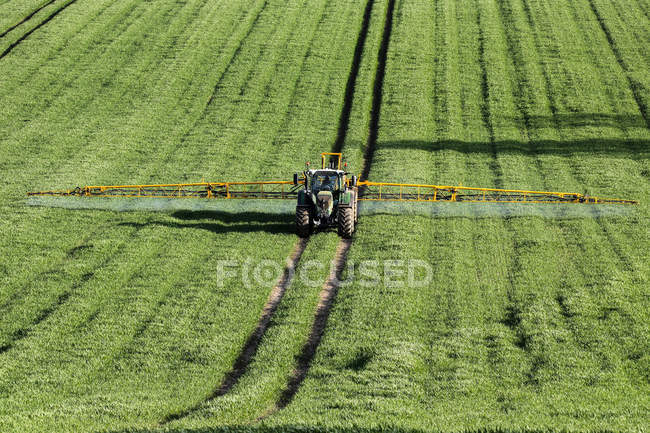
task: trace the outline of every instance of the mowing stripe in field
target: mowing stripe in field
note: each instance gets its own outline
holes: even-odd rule
[[[238,42],[235,49],[230,56],[230,60],[227,65],[223,73],[217,81],[214,87],[214,90],[211,95],[206,105],[206,108],[214,101],[215,95],[220,86],[221,80],[228,70],[232,63],[232,59],[234,59],[240,52],[242,48],[244,41],[248,39],[255,27],[259,19],[261,14],[268,5],[268,0],[265,0],[256,10],[254,17],[244,35],[237,38]]]
[[[595,180],[594,176],[590,179],[586,178],[581,174],[584,173],[582,166],[589,161],[593,159],[590,155],[572,154],[569,152],[570,147],[566,147],[558,149],[560,155],[565,154],[567,157],[554,161],[556,173],[562,173],[562,175],[557,177],[564,178],[568,176],[573,176],[582,185],[595,185]],[[555,124],[554,129],[558,130],[553,132],[553,129],[542,129],[530,131],[532,142],[540,139],[550,138],[564,142],[568,142],[569,136],[564,131],[568,130],[565,124],[563,127],[558,125],[557,115],[553,114],[552,115]],[[538,375],[544,370],[539,367],[545,364],[559,362],[552,356],[544,355],[544,352],[554,353],[555,349],[551,350],[550,345],[547,350],[539,352],[533,357],[533,369],[531,369],[529,378],[534,384],[541,378],[546,377],[542,374],[541,376]],[[517,81],[520,82],[530,83],[543,82],[538,79],[534,75],[530,74],[531,70],[530,69],[526,75],[521,74],[522,63],[517,63],[515,60],[515,67],[518,71]],[[565,309],[563,297],[567,295],[557,295],[558,303],[560,307],[558,311],[552,304],[545,304],[547,310],[552,311],[552,316],[559,317],[564,314]],[[539,336],[529,331],[524,332],[521,336],[521,346],[526,348],[530,339],[540,338]],[[526,35],[527,33],[518,29],[513,29],[513,34],[518,35]],[[529,102],[523,107],[535,107],[539,105],[534,102]],[[571,184],[575,182],[568,179],[563,181],[564,180],[556,179],[567,185]],[[585,223],[571,225],[591,226],[591,225],[588,219]],[[591,79],[589,82],[593,89],[595,84],[598,80]],[[596,220],[597,225],[593,224],[594,226],[601,225],[600,229],[596,229],[602,231],[602,222],[600,220]],[[548,31],[554,27],[551,25],[545,28],[548,34],[552,34],[553,33]],[[579,350],[573,351],[574,355],[583,356]],[[547,101],[543,101],[539,106],[548,106],[549,102]],[[545,343],[542,338],[541,344],[551,344],[553,343],[547,339]],[[561,168],[563,164],[560,162],[565,162],[568,166],[566,170]],[[518,238],[524,235],[518,230],[515,232]],[[602,63],[602,59],[595,59],[595,65]],[[548,224],[548,229],[552,231],[555,224]],[[578,71],[575,71],[571,76],[578,77]],[[506,28],[510,30],[513,23],[511,22]],[[584,372],[588,371],[588,367],[582,366]],[[540,98],[547,92],[539,92]],[[559,75],[557,74],[552,74],[553,80]],[[568,46],[563,43],[558,43],[558,46]],[[596,173],[599,171],[592,169],[590,173]],[[560,110],[565,111],[566,107],[559,107]],[[588,64],[589,60],[583,60],[584,64]],[[567,293],[572,293],[573,290],[569,289],[568,288]],[[548,157],[541,156],[544,160],[548,160]],[[560,284],[564,285],[569,284],[565,281]],[[592,100],[600,100],[600,98],[596,97]],[[525,268],[528,266],[521,266],[520,264],[519,268]],[[585,48],[581,53],[588,52]],[[574,36],[569,38],[575,41]],[[554,105],[551,100],[550,105]],[[575,256],[571,258],[575,261]],[[566,29],[566,24],[564,24],[564,28]],[[584,128],[586,133],[588,129]],[[555,22],[559,22],[556,18]],[[526,109],[522,107],[522,111]],[[618,145],[622,147],[622,143]],[[545,173],[545,177],[549,176]],[[555,284],[550,284],[548,285],[552,286]],[[560,348],[560,346],[556,346],[556,348]],[[570,344],[566,343],[568,347]],[[556,89],[560,88],[559,85]],[[561,283],[555,283],[558,285]]]
[[[308,24],[300,20],[300,12],[310,10],[310,3],[304,1],[296,4],[292,9],[293,14],[286,13],[282,16],[287,20],[284,25],[276,29],[273,37],[265,41],[261,50],[257,52],[254,61],[244,54],[237,59],[238,66],[230,76],[224,77],[224,81],[216,88],[229,101],[240,101],[248,106],[244,115],[238,116],[226,105],[213,104],[209,106],[200,129],[212,135],[219,146],[218,158],[208,160],[206,166],[218,178],[249,180],[270,179],[288,179],[286,171],[286,160],[282,156],[292,154],[284,149],[284,143],[277,143],[276,137],[293,102],[294,92],[308,47],[314,36],[313,32],[303,33],[309,29]],[[237,158],[243,151],[248,158],[257,160],[262,171],[233,173],[223,169],[221,161]],[[250,145],[262,137],[262,131],[268,138],[273,152],[254,152]],[[311,17],[314,21],[321,17],[319,11],[310,11]],[[229,111],[226,119],[219,115],[224,109]],[[238,88],[236,94],[231,86]],[[304,39],[299,39],[298,34],[302,34]],[[218,124],[214,123],[216,117]]]
[[[288,44],[295,29],[299,8],[306,7],[304,2],[297,6],[292,6],[291,12],[284,15],[284,20],[275,19],[272,26],[264,24],[251,33],[251,28],[247,28],[246,34],[256,36],[242,45],[237,41],[238,46],[232,47],[226,68],[220,72],[213,85],[209,101],[205,103],[203,111],[191,127],[185,133],[177,145],[166,152],[166,164],[180,175],[188,175],[185,165],[187,160],[202,159],[203,175],[208,174],[212,180],[244,180],[259,179],[260,175],[255,171],[232,171],[222,162],[234,159],[236,154],[251,151],[249,157],[259,163],[255,170],[265,166],[260,156],[247,145],[250,134],[258,135],[273,128],[274,124],[261,121],[258,117],[263,107],[278,103],[277,99],[268,93],[269,85],[279,78],[272,74],[273,70],[279,67],[282,43]],[[280,13],[274,4],[266,14],[265,22]],[[282,169],[276,173],[266,173],[264,179],[279,178]],[[198,140],[207,147],[197,145],[183,146],[184,141],[194,142]],[[237,109],[237,103],[243,104]]]

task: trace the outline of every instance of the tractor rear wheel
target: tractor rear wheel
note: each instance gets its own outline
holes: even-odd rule
[[[299,236],[303,238],[307,237],[311,234],[313,223],[312,224],[311,213],[309,207],[296,207],[296,224],[298,237]]]
[[[338,234],[342,237],[348,239],[352,237],[354,230],[354,211],[353,207],[339,207],[338,212]]]

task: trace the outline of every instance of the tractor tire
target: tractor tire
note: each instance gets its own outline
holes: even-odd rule
[[[354,230],[355,225],[354,220],[354,210],[352,206],[348,207],[339,207],[337,219],[338,219],[338,234],[343,238],[348,239],[352,237]]]
[[[296,223],[297,233],[299,237],[304,238],[308,237],[311,233],[313,225],[310,209],[307,207],[296,207]]]

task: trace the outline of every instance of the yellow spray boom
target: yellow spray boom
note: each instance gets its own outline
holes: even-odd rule
[[[338,225],[339,233],[345,237],[351,237],[357,218],[357,201],[441,202],[508,203],[543,203],[604,204],[639,204],[634,200],[588,196],[578,193],[436,185],[359,181],[341,168],[342,153],[321,153],[321,168],[306,170],[300,175],[296,174],[293,181],[233,182],[210,182],[175,184],[87,186],[66,190],[29,192],[27,196],[129,197],[244,199],[297,199],[296,222],[300,236],[307,236],[315,226]]]

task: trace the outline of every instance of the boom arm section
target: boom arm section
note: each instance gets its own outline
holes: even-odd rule
[[[229,182],[172,184],[138,185],[90,186],[79,187],[69,190],[30,192],[27,196],[68,196],[91,197],[144,197],[167,198],[205,198],[228,199],[297,199],[298,191],[302,184],[295,185],[289,181],[268,181],[266,182]]]
[[[356,184],[359,188],[359,200],[378,201],[432,202],[438,201],[492,203],[572,203],[595,204],[639,204],[634,200],[594,197],[577,193],[466,187],[460,186],[451,186],[360,181]],[[246,199],[297,199],[299,190],[304,184],[304,178],[295,183],[289,181],[245,182],[211,182],[176,184],[93,186],[78,187],[70,190],[28,192],[28,196],[68,196],[91,197],[138,197],[183,198]]]
[[[389,183],[365,181],[358,182],[359,190],[359,200],[380,201],[405,201],[428,202],[437,201],[493,203],[578,203],[601,204],[639,204],[633,200],[594,197],[576,193],[539,191],[480,188],[469,187],[414,184]]]

